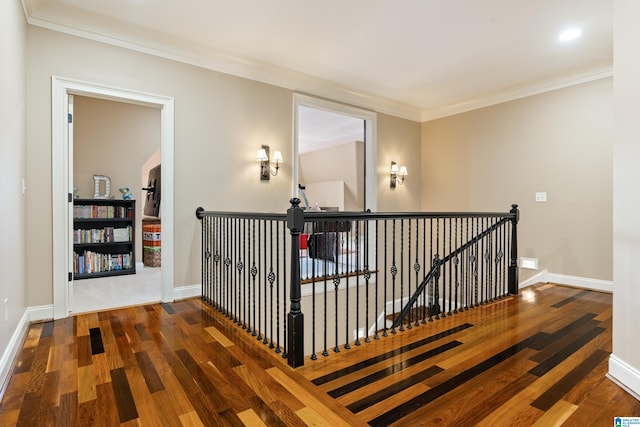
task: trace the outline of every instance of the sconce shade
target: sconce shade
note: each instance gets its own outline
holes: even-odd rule
[[[279,151],[274,151],[272,162],[274,162],[277,164],[281,163],[283,162],[283,158],[281,152]]]
[[[262,148],[257,151],[257,153],[256,160],[261,162],[263,161],[267,161],[269,160],[265,150],[266,149]]]
[[[398,175],[407,176],[408,174],[406,166],[401,166],[399,171],[398,174]]]
[[[395,174],[399,173],[399,170],[397,164],[394,162],[392,162],[391,169],[391,174]]]

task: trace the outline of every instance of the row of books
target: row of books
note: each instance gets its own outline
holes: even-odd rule
[[[74,205],[74,218],[87,219],[99,219],[122,218],[132,218],[133,214],[133,208],[125,206],[103,205]]]
[[[106,254],[89,251],[85,251],[82,253],[74,253],[74,274],[88,274],[92,273],[112,271],[132,269],[133,267],[133,253],[115,254]]]
[[[126,242],[133,241],[133,231],[131,226],[127,226],[126,228],[119,228],[109,227],[89,229],[78,229],[74,230],[73,244],[90,243],[103,243]]]

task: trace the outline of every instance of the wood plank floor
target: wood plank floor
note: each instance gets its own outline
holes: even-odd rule
[[[283,359],[198,299],[118,309],[32,325],[0,404],[0,426],[150,425],[155,426],[235,425],[332,426],[370,425],[507,426],[521,425],[612,426],[614,416],[640,416],[640,403],[605,377],[611,347],[611,295],[552,285],[535,285],[512,297],[423,325],[313,361],[307,360],[302,368],[291,370]]]

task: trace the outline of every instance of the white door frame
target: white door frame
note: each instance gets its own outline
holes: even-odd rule
[[[294,116],[293,121],[293,137],[294,141],[293,148],[293,182],[292,193],[293,197],[298,197],[298,185],[299,181],[298,164],[299,143],[298,138],[298,107],[302,106],[343,114],[364,120],[366,124],[365,143],[365,196],[366,204],[365,209],[371,209],[374,213],[377,209],[377,183],[376,179],[377,151],[377,116],[376,112],[363,109],[298,93],[293,93],[293,102],[294,106],[293,111]]]
[[[53,303],[54,319],[64,318],[68,316],[70,308],[68,279],[70,256],[70,234],[68,193],[74,194],[70,183],[72,159],[69,145],[68,114],[69,105],[68,100],[69,95],[79,95],[115,101],[155,107],[161,109],[161,155],[162,159],[161,216],[163,222],[161,264],[161,298],[163,302],[172,301],[173,281],[173,223],[174,127],[174,98],[59,77],[52,75],[52,195],[53,257]]]

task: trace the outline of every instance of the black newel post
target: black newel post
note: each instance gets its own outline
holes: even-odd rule
[[[303,314],[301,310],[300,256],[299,247],[299,238],[304,226],[304,211],[299,207],[300,199],[296,198],[290,200],[291,206],[287,212],[287,226],[290,230],[291,238],[291,258],[290,311],[288,314],[288,365],[294,368],[304,365],[304,331]]]
[[[517,246],[517,224],[519,220],[519,212],[517,204],[513,204],[510,213],[514,214],[514,218],[512,219],[511,248],[510,259],[508,273],[508,283],[509,293],[514,295],[518,293],[519,277],[519,273],[517,261],[518,257]]]

